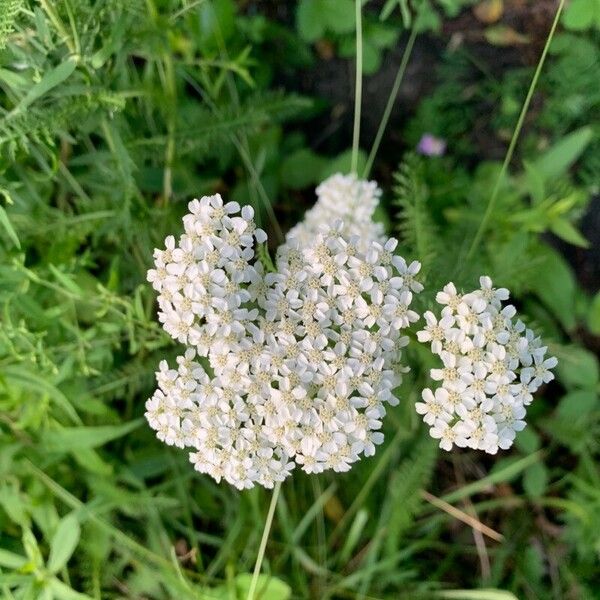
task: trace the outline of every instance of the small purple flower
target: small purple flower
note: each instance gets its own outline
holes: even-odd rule
[[[426,156],[440,156],[444,155],[446,148],[446,142],[444,139],[438,138],[429,133],[423,134],[416,148],[419,153]]]

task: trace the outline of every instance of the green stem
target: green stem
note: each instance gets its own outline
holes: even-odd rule
[[[361,110],[362,100],[362,74],[363,50],[361,0],[355,0],[356,20],[356,68],[355,91],[354,116],[351,168],[351,172],[355,173],[357,172],[360,129]]]
[[[404,51],[400,65],[392,88],[371,150],[364,170],[363,177],[368,178],[383,135],[386,128],[404,76],[409,59],[411,55],[415,40],[418,32],[413,28]]]
[[[277,482],[274,487],[262,536],[256,561],[250,586],[247,597],[247,600],[254,600],[259,577],[267,543],[273,520],[275,510],[281,486],[281,482]]]
[[[564,5],[565,0],[560,0],[558,8],[551,28],[537,66],[526,97],[508,148],[502,167],[491,194],[490,199],[481,222],[466,256],[467,263],[472,258],[477,248],[486,229],[496,203],[501,186],[504,180],[510,163],[532,98],[552,40],[554,36]]]

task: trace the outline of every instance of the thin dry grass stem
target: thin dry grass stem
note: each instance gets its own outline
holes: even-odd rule
[[[424,490],[420,490],[420,494],[422,498],[437,508],[444,511],[451,516],[463,522],[468,525],[473,529],[496,541],[501,542],[504,540],[504,536],[482,523],[475,517],[470,515],[439,498]]]
[[[491,567],[489,557],[483,536],[481,532],[473,528],[472,532],[475,544],[480,563],[482,578],[485,581],[489,580],[491,573]],[[453,462],[457,480],[461,486],[465,486],[465,480],[462,468],[460,462],[455,458]],[[469,497],[463,499],[463,503],[466,508],[467,513],[474,518],[477,518],[477,512]]]

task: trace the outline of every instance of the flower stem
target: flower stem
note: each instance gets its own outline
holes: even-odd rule
[[[275,510],[281,486],[281,482],[277,482],[274,487],[262,536],[256,561],[250,586],[247,597],[247,600],[254,600],[256,590],[267,543],[273,520]]]
[[[362,26],[362,14],[361,12],[362,4],[361,0],[355,0],[356,20],[356,66],[355,89],[354,118],[351,164],[351,172],[357,173],[360,127],[362,96],[362,77],[363,49]]]
[[[409,59],[411,55],[415,40],[418,32],[413,28],[404,51],[400,65],[392,88],[371,150],[364,170],[363,177],[368,178],[384,132],[386,128],[404,76]]]
[[[505,177],[510,163],[532,98],[551,43],[561,15],[564,6],[565,0],[560,0],[558,8],[552,25],[533,77],[513,134],[499,175],[494,186],[490,199],[481,222],[474,237],[466,257],[467,262],[472,258],[479,244],[487,226],[497,200],[500,189]]]

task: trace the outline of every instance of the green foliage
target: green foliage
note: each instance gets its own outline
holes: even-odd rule
[[[22,7],[23,3],[23,0],[0,0],[0,49],[4,48],[8,38],[13,30],[15,21],[18,13]]]
[[[417,258],[427,270],[437,255],[439,250],[437,229],[427,205],[428,197],[428,190],[423,177],[423,161],[414,154],[408,154],[394,175],[396,185],[394,189],[395,196],[394,205],[400,210],[396,216],[396,228],[401,239],[403,246],[412,258]]]
[[[253,205],[263,228],[275,239],[279,221],[284,233],[313,202],[313,187],[329,174],[350,169],[347,135],[330,135],[302,120],[327,117],[326,102],[279,90],[279,82],[299,82],[323,42],[340,58],[354,55],[354,3],[350,0],[304,0],[292,6],[219,0],[0,1],[0,597],[17,600],[135,598],[245,598],[269,497],[262,489],[241,493],[194,473],[183,453],[158,443],[144,423],[144,403],[154,389],[154,373],[161,358],[173,359],[178,350],[156,322],[155,296],[145,280],[153,249],[178,228],[189,198],[214,192]],[[514,452],[488,460],[473,452],[442,456],[417,421],[413,407],[431,364],[424,350],[413,343],[405,350],[411,367],[397,393],[403,401],[385,417],[385,444],[348,474],[296,475],[283,486],[259,587],[262,599],[375,597],[380,598],[593,598],[599,588],[597,550],[600,546],[600,411],[597,345],[600,299],[584,294],[569,264],[542,240],[552,234],[583,250],[589,245],[576,226],[600,175],[598,126],[589,120],[599,106],[597,44],[589,2],[571,2],[563,23],[574,32],[557,36],[540,87],[539,99],[474,261],[464,260],[498,176],[499,164],[481,159],[494,153],[474,142],[474,132],[505,145],[530,78],[529,69],[513,68],[491,75],[478,67],[466,51],[448,52],[436,74],[436,87],[398,134],[410,149],[425,131],[447,138],[449,156],[428,159],[407,152],[392,180],[392,172],[406,148],[392,144],[374,165],[386,193],[377,218],[400,238],[402,254],[422,261],[426,288],[420,308],[430,305],[434,291],[451,279],[460,287],[472,288],[482,272],[509,287],[524,319],[543,335],[560,361],[556,379],[530,407],[527,429],[518,435]],[[374,72],[407,27],[431,32],[474,2],[397,0],[364,4],[365,71]],[[492,573],[482,577],[471,528],[424,500],[424,489],[502,533],[504,542],[485,541]],[[275,246],[260,246],[258,256],[269,271]],[[360,151],[359,173],[367,160]],[[457,486],[459,472],[468,483]]]

